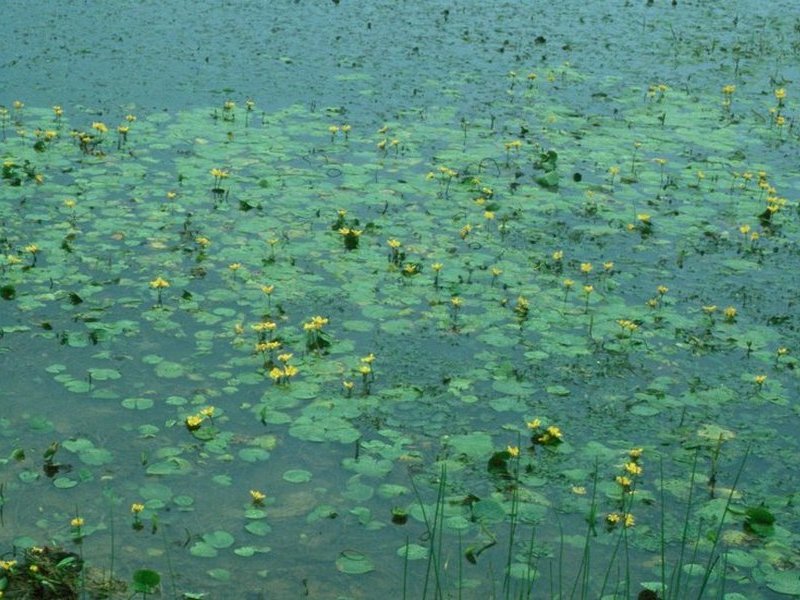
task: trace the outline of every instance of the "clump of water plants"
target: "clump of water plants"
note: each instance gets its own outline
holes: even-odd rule
[[[108,598],[111,593],[124,591],[126,587],[125,582],[112,578],[100,578],[91,572],[87,572],[86,565],[80,555],[57,546],[33,546],[24,550],[19,557],[0,561],[0,596],[7,599],[74,600],[80,597],[96,599]]]

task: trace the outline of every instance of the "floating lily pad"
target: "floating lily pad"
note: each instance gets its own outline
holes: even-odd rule
[[[374,565],[367,555],[354,550],[347,550],[342,552],[336,560],[336,568],[343,573],[357,575],[367,573],[375,569]]]
[[[289,471],[284,472],[283,477],[284,480],[293,483],[304,483],[310,481],[312,477],[312,473],[306,470],[300,469],[287,470]]]

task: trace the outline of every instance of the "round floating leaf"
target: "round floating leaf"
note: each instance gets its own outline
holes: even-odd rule
[[[167,460],[154,463],[148,466],[146,470],[147,474],[152,475],[162,475],[185,474],[192,470],[192,466],[190,462],[184,459],[177,457],[172,457]]]
[[[417,560],[426,559],[428,556],[428,548],[414,543],[412,543],[399,547],[396,553],[402,558],[410,560]]]
[[[271,552],[271,546],[260,546],[256,547],[250,546],[244,546],[236,549],[234,551],[237,555],[244,556],[251,556],[256,553],[264,554]]]
[[[336,560],[336,566],[339,571],[348,574],[365,574],[375,569],[374,565],[370,559],[363,553],[353,550],[344,550]]]
[[[483,524],[500,523],[504,521],[506,513],[502,505],[491,499],[485,499],[474,503],[472,506],[472,515],[475,520]]]
[[[172,491],[168,486],[155,482],[151,482],[144,485],[139,488],[139,494],[144,500],[155,499],[164,501],[168,501],[172,496]]]
[[[145,594],[150,594],[155,593],[157,587],[159,586],[161,579],[160,575],[155,571],[147,569],[134,571],[132,578],[134,591]]]
[[[74,487],[78,485],[78,482],[67,477],[58,477],[53,479],[53,483],[54,487],[61,489],[66,489]]]
[[[271,530],[271,526],[265,521],[260,520],[250,522],[245,525],[245,530],[252,534],[260,536],[264,536],[268,534]]]
[[[287,470],[283,475],[283,480],[293,483],[304,483],[310,481],[312,477],[312,473],[306,470],[298,469]]]
[[[205,542],[217,549],[227,548],[233,544],[235,540],[233,536],[226,531],[218,530],[211,533],[204,534],[203,539]]]
[[[155,370],[157,376],[170,379],[182,377],[185,372],[184,368],[181,364],[165,360],[157,363]]]
[[[231,573],[227,570],[222,568],[215,568],[206,572],[212,578],[216,580],[225,582],[229,581],[231,577]]]
[[[80,460],[86,464],[93,466],[99,466],[113,462],[113,456],[111,452],[107,450],[98,448],[91,448],[79,453]]]
[[[153,406],[154,402],[151,398],[125,398],[121,403],[123,407],[132,410],[145,410],[150,408]]]
[[[252,463],[269,459],[270,453],[262,448],[245,448],[240,450],[238,454],[239,458],[240,458],[246,462]]]
[[[208,558],[212,558],[217,556],[218,552],[216,548],[209,544],[203,541],[198,541],[193,544],[190,549],[190,553],[194,556]]]
[[[766,582],[769,589],[778,593],[795,596],[800,596],[800,570],[794,570],[780,571],[774,572],[767,576]]]
[[[121,378],[121,374],[116,369],[106,368],[92,368],[88,370],[88,371],[92,378],[97,381],[114,380]]]

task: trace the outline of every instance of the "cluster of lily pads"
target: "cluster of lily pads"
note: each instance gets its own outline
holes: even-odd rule
[[[42,519],[20,507],[14,544],[31,549],[46,535],[65,546],[93,537],[95,552],[104,552],[116,505],[131,506],[131,549],[151,546],[147,531],[187,538],[170,559],[182,572],[193,573],[195,561],[216,560],[206,573],[224,587],[235,571],[255,590],[287,571],[318,586],[329,579],[350,594],[374,585],[338,577],[373,572],[403,585],[410,597],[485,586],[481,577],[446,565],[483,562],[504,545],[495,568],[504,589],[528,595],[548,573],[547,561],[573,561],[588,573],[584,588],[620,595],[659,578],[659,593],[678,598],[699,573],[719,591],[725,582],[745,592],[760,582],[789,593],[798,562],[796,489],[781,486],[785,458],[798,449],[778,444],[798,415],[793,290],[779,284],[797,259],[793,241],[799,229],[795,181],[766,160],[798,145],[790,89],[768,89],[778,106],[760,107],[761,92],[725,86],[722,97],[697,98],[659,83],[626,90],[607,82],[625,116],[575,114],[561,97],[560,88],[579,83],[582,74],[566,65],[542,78],[509,76],[508,97],[493,116],[460,122],[451,107],[374,122],[343,121],[336,109],[261,111],[253,100],[173,114],[120,114],[116,140],[105,122],[60,105],[47,109],[16,104],[0,112],[3,135],[0,257],[3,351],[38,348],[25,370],[39,383],[13,382],[36,400],[33,408],[13,403],[0,428],[13,474],[0,490],[7,506],[37,496],[47,508]],[[623,576],[610,582],[587,563],[586,518],[601,547],[629,544]],[[746,445],[754,465],[733,482]],[[268,569],[242,560],[272,551]],[[328,566],[312,573],[303,569],[309,556]],[[132,551],[120,559],[134,571],[140,556]],[[63,447],[81,467],[55,460]],[[63,497],[81,510],[70,519]],[[357,526],[352,534],[339,532],[338,522]],[[172,586],[199,585],[175,575]],[[764,117],[752,124],[744,107]]]

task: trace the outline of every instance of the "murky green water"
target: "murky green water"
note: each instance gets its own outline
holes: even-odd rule
[[[448,598],[635,597],[645,586],[668,598],[776,598],[800,594],[797,493],[798,206],[796,101],[800,23],[789,4],[710,3],[526,6],[516,4],[342,3],[84,4],[73,6],[6,3],[5,39],[0,192],[0,352],[3,362],[0,426],[0,551],[20,562],[5,573],[10,592],[34,546],[63,547],[127,582],[138,568],[159,571],[163,596],[225,598]]]

